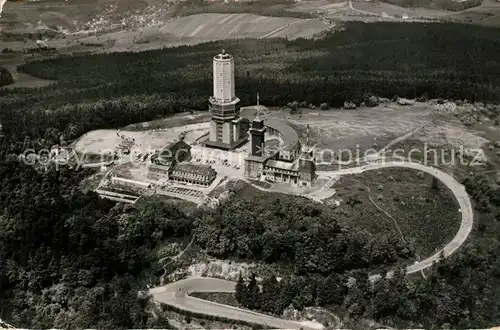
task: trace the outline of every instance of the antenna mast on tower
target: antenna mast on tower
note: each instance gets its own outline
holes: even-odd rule
[[[309,124],[307,124],[306,133],[306,152],[310,151],[308,150],[309,148]]]
[[[259,114],[260,112],[259,95],[259,92],[257,92],[257,111],[255,120],[260,120]]]

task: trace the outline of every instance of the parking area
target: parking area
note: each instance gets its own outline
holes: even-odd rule
[[[193,146],[191,150],[192,156],[192,162],[200,164],[210,165],[215,169],[217,173],[229,177],[242,177],[244,174],[244,159],[246,158],[247,154],[243,152],[237,152],[213,149],[200,146]]]

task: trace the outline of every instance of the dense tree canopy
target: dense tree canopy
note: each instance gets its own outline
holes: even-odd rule
[[[6,68],[2,67],[0,67],[0,87],[3,86],[13,83],[13,79],[11,74]]]
[[[153,325],[147,323],[150,318],[145,311],[147,300],[137,298],[137,291],[145,286],[139,279],[152,270],[149,254],[154,247],[165,239],[190,235],[191,218],[174,207],[161,204],[148,204],[144,208],[124,214],[122,206],[100,198],[94,193],[82,194],[78,188],[78,182],[89,173],[82,171],[49,169],[41,172],[15,161],[2,161],[0,165],[1,181],[0,200],[0,318],[8,320],[17,326],[28,328],[138,328]]]
[[[411,256],[410,250],[395,236],[373,235],[364,230],[353,228],[341,228],[337,223],[334,212],[328,207],[311,201],[305,198],[282,195],[269,195],[253,191],[235,196],[215,211],[206,213],[196,222],[195,232],[198,243],[211,254],[220,257],[250,258],[271,263],[280,262],[289,263],[297,274],[318,273],[326,275],[330,273],[394,263],[398,258],[405,259]],[[396,251],[395,256],[390,252]]]
[[[403,271],[396,271],[394,276],[390,279],[383,278],[372,285],[367,281],[367,274],[365,270],[359,269],[343,273],[333,272],[326,276],[312,276],[311,273],[285,276],[278,286],[272,276],[263,280],[261,291],[251,293],[247,288],[251,283],[240,280],[236,297],[241,304],[248,307],[254,306],[248,303],[258,298],[260,302],[255,308],[268,312],[279,314],[289,305],[299,309],[308,306],[339,306],[353,319],[361,317],[372,319],[387,325],[402,328],[487,328],[500,323],[500,302],[496,298],[500,292],[497,279],[500,273],[500,259],[497,252],[500,247],[498,236],[500,215],[497,188],[485,174],[477,174],[464,178],[464,184],[469,194],[474,198],[476,210],[475,221],[476,225],[470,239],[452,257],[442,260],[435,266],[425,271],[425,278],[405,277]]]
[[[42,171],[20,164],[10,152],[19,152],[28,147],[37,149],[58,143],[61,135],[73,139],[92,129],[115,127],[168,115],[187,109],[206,109],[211,89],[211,56],[223,48],[235,55],[237,63],[237,93],[244,103],[253,102],[256,92],[260,90],[263,103],[272,106],[295,101],[319,104],[341,105],[347,99],[358,103],[367,95],[414,97],[426,94],[430,97],[492,101],[500,101],[500,64],[498,54],[500,38],[497,30],[456,24],[375,24],[349,23],[344,30],[320,40],[239,40],[136,53],[66,56],[23,65],[18,70],[43,78],[60,81],[58,85],[37,89],[0,90],[0,119],[5,135],[0,146],[0,317],[25,328],[116,328],[167,327],[148,317],[145,308],[148,301],[136,298],[144,277],[154,278],[158,271],[151,259],[151,252],[164,241],[196,234],[196,242],[212,256],[260,260],[270,263],[281,263],[293,268],[293,274],[279,282],[274,278],[266,278],[261,292],[252,278],[247,285],[241,279],[239,300],[249,307],[278,313],[291,304],[298,308],[310,305],[340,305],[353,317],[367,316],[389,323],[408,325],[467,327],[487,327],[500,323],[497,279],[500,272],[498,229],[498,188],[485,179],[471,178],[464,182],[480,213],[473,237],[459,253],[427,274],[427,279],[413,281],[401,276],[378,282],[372,289],[367,281],[367,266],[391,264],[412,258],[413,252],[393,237],[341,228],[328,208],[295,197],[254,195],[247,198],[236,195],[217,209],[199,214],[185,214],[174,206],[155,203],[127,212],[121,205],[99,199],[95,193],[81,194],[78,184],[89,172],[50,169]]]
[[[211,66],[212,56],[224,48],[235,56],[237,93],[244,104],[253,103],[258,90],[261,95],[261,101],[268,106],[281,106],[293,101],[338,106],[349,100],[359,103],[367,93],[391,98],[395,95],[412,98],[426,93],[430,97],[491,101],[500,100],[500,64],[497,54],[500,39],[496,29],[448,23],[389,23],[367,24],[359,22],[349,22],[344,29],[319,40],[234,40],[135,53],[125,53],[65,56],[26,64],[19,67],[20,71],[42,78],[60,81],[58,85],[35,90],[18,89],[14,92],[0,91],[0,121],[9,135],[21,141],[27,135],[32,137],[43,136],[49,128],[74,139],[90,129],[116,127],[152,119],[188,109],[206,110],[208,96],[212,93]]]

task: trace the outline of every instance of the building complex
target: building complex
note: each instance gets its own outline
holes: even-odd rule
[[[307,142],[302,151],[301,149],[297,134],[290,126],[285,123],[277,121],[271,121],[267,126],[258,114],[253,121],[249,131],[250,137],[249,155],[245,160],[245,176],[252,179],[265,180],[269,182],[286,183],[303,187],[310,187],[316,177],[315,168],[314,156],[312,152],[308,150]],[[266,147],[264,139],[266,130],[269,134],[278,136],[282,142],[279,146],[272,148]]]
[[[183,141],[178,141],[169,145],[160,152],[152,156],[148,168],[148,178],[156,180],[169,180],[182,183],[194,184],[207,187],[215,180],[217,173],[213,168],[207,165],[194,164],[189,162],[191,159],[191,147]]]
[[[211,116],[208,139],[202,144],[206,147],[231,151],[249,141],[244,166],[244,176],[249,179],[262,180],[279,183],[285,183],[302,187],[310,187],[315,179],[315,166],[313,154],[307,150],[308,142],[302,149],[297,132],[285,122],[273,119],[262,120],[260,112],[259,96],[257,94],[257,107],[240,108],[239,99],[235,94],[234,63],[234,58],[224,51],[213,58],[213,95],[209,99],[209,109]],[[163,151],[152,156],[148,170],[148,178],[156,180],[167,180],[204,186],[209,186],[216,178],[216,171],[210,166],[191,163],[190,146],[183,141],[178,141],[166,147]],[[266,136],[275,136],[280,142],[279,146],[273,148],[266,145]]]

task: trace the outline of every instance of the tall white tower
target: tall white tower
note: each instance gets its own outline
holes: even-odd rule
[[[235,96],[234,57],[222,50],[222,52],[213,58],[213,96],[209,98],[209,109],[212,117],[211,121],[210,136],[209,140],[204,143],[208,146],[225,149],[232,149],[236,147],[246,139],[246,132],[242,132],[239,103],[240,100]]]
[[[235,96],[234,71],[234,60],[232,56],[228,54],[223,50],[222,53],[214,57],[213,62],[213,99],[218,102],[224,103],[233,101],[236,97]]]

